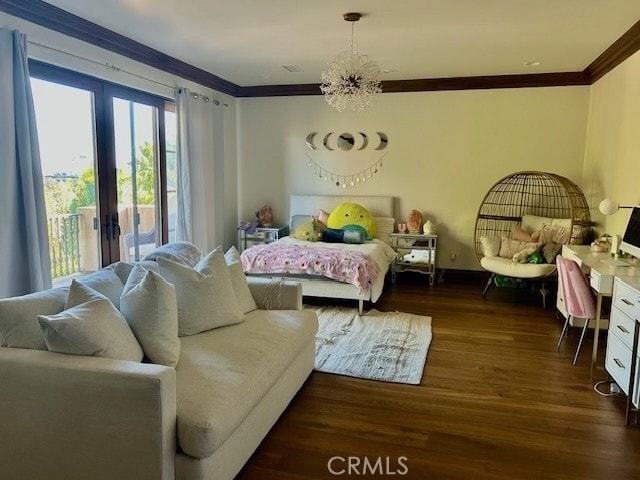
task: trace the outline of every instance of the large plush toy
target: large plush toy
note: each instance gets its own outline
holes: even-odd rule
[[[358,225],[348,225],[341,229],[325,228],[322,234],[322,241],[329,243],[337,243],[360,244],[364,243],[366,239],[366,232],[364,228]]]
[[[368,238],[373,236],[376,232],[376,227],[374,219],[371,213],[365,208],[360,205],[353,203],[343,203],[333,209],[327,221],[327,227],[334,229],[343,229],[351,225],[356,225],[362,227],[365,231]]]
[[[296,227],[292,237],[301,240],[313,242],[321,240],[324,227],[318,220],[312,217],[305,221],[301,223]]]

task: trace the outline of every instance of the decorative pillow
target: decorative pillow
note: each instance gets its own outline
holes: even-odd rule
[[[124,284],[113,270],[108,268],[104,268],[86,277],[80,278],[79,281],[83,284],[103,295],[111,301],[119,310],[120,306],[120,297],[124,288]]]
[[[489,257],[494,257],[499,255],[501,244],[501,237],[495,236],[481,236],[480,240],[484,256]]]
[[[322,240],[327,243],[337,243],[360,244],[364,243],[366,239],[366,233],[363,227],[355,225],[345,227],[345,229],[335,229],[329,228],[325,229],[322,235]]]
[[[139,362],[143,359],[143,352],[134,335],[125,320],[110,300],[103,298],[86,302],[54,315],[39,315],[38,319],[46,345],[49,351],[68,354],[96,356]]]
[[[547,243],[543,247],[541,251],[542,255],[547,263],[550,264],[556,263],[556,256],[560,253],[562,249],[562,245],[552,241]]]
[[[308,241],[312,242],[319,241],[322,237],[322,233],[324,229],[323,225],[319,221],[314,218],[310,218],[309,220],[298,225],[293,234],[293,237],[299,240]]]
[[[327,227],[335,229],[341,229],[348,225],[358,225],[364,228],[367,234],[367,237],[373,237],[376,232],[376,226],[373,217],[369,211],[360,205],[353,203],[343,203],[334,208],[334,209],[329,216],[327,223]]]
[[[110,265],[106,268],[113,270],[120,279],[124,286],[125,285],[132,270],[135,265],[139,265],[143,266],[146,270],[150,270],[159,273],[159,270],[156,262],[143,260],[143,261],[133,263],[131,262],[124,262],[120,261]]]
[[[217,247],[203,258],[193,269],[186,266],[161,257],[157,260],[161,275],[169,282],[175,286],[178,310],[178,327],[180,336],[193,335],[204,331],[223,326],[238,323],[243,320],[243,315],[237,303],[230,276],[221,247]]]
[[[296,228],[301,224],[308,221],[313,218],[312,216],[308,215],[295,215],[291,218],[291,222],[290,229],[291,235],[295,232]]]
[[[121,297],[121,312],[141,346],[147,358],[154,363],[174,367],[178,364],[180,352],[180,342],[178,336],[178,312],[175,288],[157,273],[148,270],[136,263],[130,274]]]
[[[533,241],[531,235],[526,232],[520,225],[514,225],[512,228],[512,238],[513,240],[517,240],[523,242],[529,243]]]
[[[391,217],[374,217],[374,221],[376,226],[376,233],[372,236],[390,245],[391,243],[391,235],[394,231],[395,223],[395,219]]]
[[[38,314],[49,315],[60,313],[64,308],[69,288],[55,288],[18,297],[0,299],[0,346],[44,350],[48,350],[38,323]]]
[[[553,242],[561,244],[568,244],[572,235],[568,228],[556,226],[549,226],[543,224],[542,228],[531,235],[533,241],[535,242],[544,243]]]
[[[499,254],[500,257],[513,259],[514,256],[519,253],[526,249],[533,248],[535,252],[541,248],[542,244],[539,243],[523,242],[502,237],[501,240],[501,244]]]
[[[328,224],[330,213],[327,212],[319,208],[318,213],[318,221],[324,225],[325,227],[329,225]]]
[[[245,314],[257,309],[258,308],[249,288],[240,257],[240,252],[233,246],[225,253],[224,257],[230,273],[231,281],[238,305],[242,313]]]
[[[183,241],[177,241],[159,247],[150,253],[143,259],[144,261],[151,260],[156,261],[160,258],[163,258],[184,265],[194,268],[202,258],[202,251],[195,245],[191,243]]]
[[[64,307],[64,311],[87,302],[95,300],[109,300],[106,296],[81,282],[75,279],[72,279],[69,289],[67,298]]]
[[[536,249],[532,247],[528,247],[515,254],[512,258],[512,259],[514,263],[524,263],[528,262],[528,260],[529,256],[535,253],[536,253]]]

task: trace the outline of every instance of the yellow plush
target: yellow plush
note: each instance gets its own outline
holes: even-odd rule
[[[294,232],[293,237],[299,240],[314,242],[321,239],[324,228],[322,224],[318,220],[314,218],[310,218],[309,220],[303,222],[296,227]]]
[[[360,205],[353,203],[343,203],[334,208],[327,221],[327,227],[335,229],[342,229],[346,226],[351,225],[358,225],[365,229],[367,233],[367,237],[372,237],[376,232],[376,226],[375,221],[371,213],[365,208]]]

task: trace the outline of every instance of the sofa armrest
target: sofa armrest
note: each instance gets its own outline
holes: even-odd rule
[[[61,475],[66,479],[174,479],[174,460],[176,452],[176,387],[175,370],[168,367],[102,358],[60,354],[45,351],[0,347],[0,423],[2,430],[0,437],[0,462],[5,478],[47,479]]]
[[[270,310],[302,310],[302,285],[298,282],[282,279],[276,279],[248,276],[247,281],[253,297],[259,309]]]

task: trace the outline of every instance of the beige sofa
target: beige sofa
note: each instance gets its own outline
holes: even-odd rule
[[[315,313],[301,310],[301,288],[298,283],[285,282],[278,293],[278,310],[262,310],[264,298],[271,297],[267,280],[250,278],[249,285],[259,309],[246,314],[242,323],[215,329],[181,339],[180,361],[176,369],[152,364],[52,353],[47,351],[0,347],[0,468],[4,479],[93,479],[231,479],[237,474],[313,370],[317,319]]]

